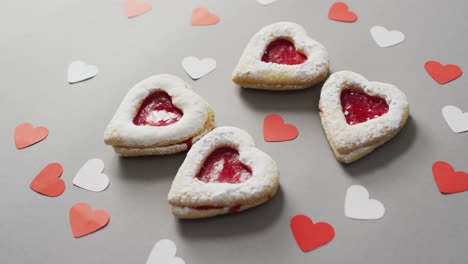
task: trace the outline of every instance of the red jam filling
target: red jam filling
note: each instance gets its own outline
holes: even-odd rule
[[[367,121],[381,116],[388,112],[389,107],[385,99],[375,96],[371,96],[358,89],[347,89],[343,90],[340,97],[341,101],[342,110],[345,116],[346,120],[349,125],[353,125]]]
[[[186,144],[188,150],[189,149],[192,147],[193,143],[193,142],[192,138],[190,138],[186,140],[185,139],[184,144]]]
[[[252,176],[252,171],[245,165],[239,160],[239,155],[238,151],[232,148],[228,147],[223,147],[217,149],[208,156],[200,170],[196,176],[196,178],[204,182],[209,183],[226,183],[235,184],[244,182]]]
[[[263,55],[262,60],[264,62],[290,65],[294,65],[301,64],[307,60],[307,56],[301,53],[296,51],[295,45],[287,39],[277,39],[270,43],[267,47]]]
[[[133,120],[133,124],[140,126],[150,125],[151,126],[166,126],[170,125],[179,121],[183,115],[182,111],[173,105],[171,96],[163,91],[158,91],[151,94],[144,100],[137,113]]]
[[[207,206],[199,206],[192,209],[201,210],[205,210],[222,209],[226,207]],[[228,212],[230,213],[234,213],[240,211],[241,207],[241,205],[237,205],[229,207]]]

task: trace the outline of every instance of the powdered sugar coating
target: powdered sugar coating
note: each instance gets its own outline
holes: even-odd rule
[[[196,207],[209,205],[212,206],[227,206],[242,205],[269,195],[278,185],[279,172],[275,161],[269,156],[255,147],[253,139],[249,134],[240,129],[232,127],[219,127],[210,132],[196,143],[188,153],[175,178],[168,196],[169,203],[178,207]],[[224,183],[208,183],[201,181],[195,177],[207,157],[215,150],[221,147],[231,147],[239,151],[239,160],[251,169],[253,175],[244,182],[236,184]]]
[[[307,36],[307,33],[302,26],[291,22],[280,22],[265,27],[253,36],[244,51],[233,74],[233,79],[237,76],[240,78],[250,77],[251,78],[265,78],[273,73],[284,75],[294,79],[299,79],[304,82],[309,82],[318,78],[326,72],[328,72],[329,60],[327,51],[323,45]],[[297,50],[306,55],[307,59],[304,63],[295,65],[288,65],[272,63],[266,63],[261,60],[264,53],[265,49],[270,43],[279,38],[285,38],[293,42]]]
[[[377,82],[370,82],[362,76],[356,73],[349,71],[341,71],[331,75],[322,88],[319,106],[322,112],[323,120],[323,125],[329,135],[330,139],[338,152],[345,154],[349,152],[355,151],[357,147],[370,147],[377,142],[387,138],[402,127],[406,121],[409,106],[406,95],[395,86],[389,84]],[[385,114],[381,116],[359,124],[351,125],[347,124],[341,105],[340,98],[342,90],[350,88],[360,89],[369,95],[384,98],[389,106],[389,111]]]
[[[124,147],[145,147],[155,145],[164,146],[165,142],[178,141],[182,141],[191,137],[203,128],[208,116],[208,106],[202,97],[192,91],[190,85],[186,83],[178,77],[165,74],[150,77],[138,83],[128,92],[105,131],[104,138],[106,140],[117,138],[122,142]],[[182,110],[184,114],[181,119],[177,122],[168,126],[137,126],[132,122],[143,100],[148,96],[159,90],[163,90],[171,96],[173,105]]]

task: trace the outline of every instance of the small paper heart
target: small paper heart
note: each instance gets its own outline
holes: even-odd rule
[[[146,262],[146,264],[185,264],[184,260],[178,257],[176,257],[176,253],[177,249],[175,244],[173,241],[164,239],[157,242],[154,246]]]
[[[350,11],[348,6],[346,3],[342,2],[335,2],[331,7],[328,14],[328,18],[332,20],[343,22],[350,22],[348,23],[355,22],[358,18],[358,17],[354,12]]]
[[[458,78],[463,74],[462,69],[458,66],[453,64],[443,65],[440,62],[436,61],[430,61],[426,62],[424,67],[428,73],[434,80],[440,84],[445,84],[454,80]]]
[[[212,71],[216,68],[216,61],[212,58],[206,58],[200,59],[196,57],[192,56],[188,56],[190,57],[185,57],[182,61],[182,65],[184,69],[191,78],[195,80],[200,78],[206,75]]]
[[[81,188],[91,191],[96,192],[100,192],[105,190],[109,185],[109,180],[108,176],[102,173],[104,169],[104,162],[99,159],[91,159],[84,164],[73,179],[73,184]]]
[[[462,112],[462,110],[455,106],[450,105],[448,106],[443,107],[442,112],[444,118],[447,123],[452,130],[456,133],[460,133],[468,131],[468,112]]]
[[[377,45],[383,48],[393,46],[398,44],[404,41],[405,37],[403,33],[399,31],[395,30],[393,30],[389,31],[389,30],[382,26],[373,26],[370,30],[371,35],[376,43],[377,43]]]
[[[69,219],[72,232],[75,238],[77,238],[93,233],[106,226],[110,219],[109,214],[104,210],[99,210],[93,211],[89,205],[84,203],[77,203],[70,208],[69,215]]]
[[[33,128],[32,124],[28,123],[23,123],[21,124],[20,124],[15,128],[14,135],[15,144],[17,149],[22,149],[28,147],[37,143],[45,139],[48,135],[48,129],[45,127],[41,127]]]
[[[346,194],[345,203],[345,213],[346,217],[354,219],[365,220],[374,220],[379,219],[383,217],[385,213],[385,208],[383,204],[379,201],[374,199],[369,199],[370,195],[366,188],[362,186],[358,185],[354,185],[349,187]]]
[[[152,10],[152,6],[150,3],[146,2],[140,2],[136,0],[127,0],[124,4],[124,11],[126,15],[128,18],[132,18],[143,14]]]
[[[335,233],[334,228],[329,224],[324,222],[314,223],[312,221],[308,216],[302,215],[296,215],[291,219],[290,224],[291,229],[294,237],[298,245],[304,253],[315,249],[324,245],[333,240]]]
[[[64,181],[60,178],[63,172],[63,167],[58,163],[51,163],[46,166],[33,180],[30,184],[30,188],[35,191],[46,196],[53,197],[59,196],[63,193],[65,189],[65,185]]]
[[[433,175],[440,192],[444,194],[458,193],[461,192],[468,191],[468,173],[461,171],[455,171],[453,167],[449,163],[442,161],[438,161],[433,164],[432,169]]]
[[[88,65],[84,62],[80,60],[78,60],[71,63],[68,68],[68,82],[72,84],[90,79],[97,75],[98,71],[97,67],[93,65]]]
[[[277,1],[278,0],[258,0],[256,1],[262,5],[268,5],[273,3]]]
[[[218,23],[219,22],[219,18],[216,14],[212,13],[206,8],[199,7],[201,8],[195,8],[192,12],[191,20],[191,24],[194,26],[205,26],[214,25]]]
[[[289,124],[285,124],[283,119],[280,115],[276,114],[270,114],[265,117],[263,126],[263,130],[264,140],[268,142],[278,142],[292,140],[298,137],[298,129],[293,125]]]

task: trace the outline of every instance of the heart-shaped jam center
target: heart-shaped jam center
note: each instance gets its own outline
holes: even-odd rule
[[[381,116],[388,112],[389,107],[385,99],[377,96],[371,96],[358,89],[346,89],[341,92],[341,102],[342,110],[345,116],[346,121],[349,125],[353,125],[367,121]]]
[[[223,147],[217,149],[210,154],[205,161],[200,170],[196,176],[196,178],[204,182],[209,183],[228,183],[232,184],[241,183],[249,179],[252,175],[252,171],[245,165],[239,160],[239,155],[238,151],[232,148],[228,147]]]
[[[181,119],[183,115],[182,111],[173,105],[172,100],[169,94],[164,91],[158,91],[149,95],[143,102],[138,110],[136,115],[133,120],[134,125],[143,126],[147,125],[152,126],[166,126],[175,123]]]
[[[294,43],[290,42],[289,40],[280,38],[280,39],[275,40],[268,45],[263,55],[262,60],[263,62],[280,64],[293,65],[301,64],[307,60],[307,56],[299,52],[297,52]]]

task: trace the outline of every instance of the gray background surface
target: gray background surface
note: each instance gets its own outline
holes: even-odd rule
[[[327,12],[333,1],[280,0],[265,8],[253,0],[221,1],[151,0],[154,11],[130,20],[123,15],[122,0],[15,1],[7,0],[2,3],[0,51],[1,116],[0,141],[0,263],[144,263],[156,241],[166,237],[176,242],[179,255],[189,264],[219,263],[466,263],[468,256],[468,193],[441,196],[434,183],[430,167],[435,160],[446,160],[458,169],[467,171],[467,134],[455,134],[448,128],[440,112],[443,106],[451,104],[468,111],[468,79],[466,75],[448,85],[438,86],[424,71],[423,64],[430,59],[456,64],[467,70],[467,5],[464,1],[348,0],[348,4],[359,16],[357,23],[349,24],[327,20]],[[138,81],[157,73],[170,73],[183,77],[214,107],[218,125],[238,126],[252,134],[260,148],[271,155],[278,162],[281,172],[281,190],[274,200],[263,206],[243,213],[197,221],[178,221],[170,214],[166,199],[167,192],[184,155],[122,159],[103,143],[103,131],[127,91]],[[411,120],[396,138],[357,163],[345,167],[335,160],[322,131],[317,109],[320,87],[297,92],[279,93],[241,90],[230,81],[230,75],[249,38],[263,26],[283,20],[301,23],[311,36],[324,44],[329,50],[332,72],[347,69],[365,75],[368,79],[395,84],[407,94],[411,107]],[[329,245],[309,253],[302,253],[292,238],[288,222],[294,214],[307,214],[317,221],[327,221],[335,227],[336,237]],[[378,221],[358,221],[345,218],[343,210],[345,190],[352,184],[362,184],[387,207],[385,218]],[[111,214],[110,224],[101,231],[80,239],[72,237],[68,221],[68,209],[79,200],[88,203],[95,209],[104,208]],[[111,182],[109,189],[101,193],[89,192],[72,186],[73,176],[87,160],[95,157],[103,159]],[[56,198],[44,197],[29,189],[29,183],[47,163],[59,161],[64,167],[65,193]],[[295,141],[281,143],[265,143],[262,138],[262,122],[265,115],[274,111],[299,128],[301,134]],[[35,146],[19,151],[14,148],[13,128],[23,121],[50,128],[49,138]],[[181,58],[190,55],[216,58],[218,66],[214,72],[196,82],[191,81],[180,66]],[[74,85],[66,83],[67,65],[78,58],[99,66],[100,72],[94,79]],[[379,48],[370,37],[369,30],[374,24],[403,31],[407,40],[400,45],[385,49]],[[213,27],[190,27],[189,20],[192,8],[202,5],[219,14],[221,22]]]

